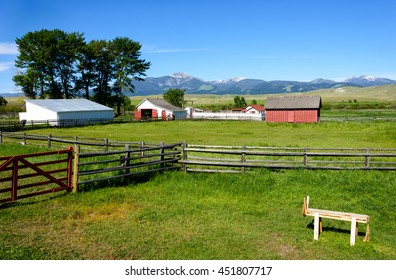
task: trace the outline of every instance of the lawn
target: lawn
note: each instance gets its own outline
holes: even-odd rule
[[[26,133],[46,135],[50,133],[54,136],[75,136],[84,137],[107,138],[113,140],[136,141],[143,141],[153,143],[158,143],[162,141],[166,143],[174,143],[186,140],[190,144],[254,146],[283,146],[301,147],[362,148],[366,147],[375,148],[396,148],[396,136],[395,123],[382,121],[362,122],[325,122],[314,124],[291,124],[239,121],[177,121],[173,122],[149,122],[127,123],[111,125],[100,125],[87,127],[65,128],[61,129],[50,128],[28,131]]]
[[[209,174],[174,172],[166,172],[143,178],[128,185],[111,185],[97,189],[75,193],[55,194],[23,200],[0,206],[0,259],[370,259],[396,259],[396,187],[396,172],[366,171],[257,170],[251,173],[239,174]],[[185,121],[178,122],[137,123],[62,129],[42,129],[28,133],[110,138],[116,140],[156,142],[164,141],[170,143],[184,140],[196,144],[295,146],[300,147],[381,147],[396,148],[396,133],[392,122],[363,122],[304,124],[271,124],[251,122],[233,122]],[[344,221],[324,220],[324,230],[318,241],[313,240],[312,217],[302,217],[303,198],[307,195],[311,196],[310,207],[366,214],[371,216],[371,240],[367,244],[362,241],[365,230],[364,224],[359,227],[360,234],[354,247],[349,246],[350,223]],[[0,154],[22,153],[45,149],[6,143],[0,149]]]
[[[0,259],[396,259],[396,219],[395,188],[396,174],[391,172],[337,171],[311,171],[301,170],[275,171],[262,170],[251,174],[186,174],[179,172],[170,172],[158,175],[143,183],[126,186],[115,186],[82,193],[60,195],[40,201],[22,201],[1,209],[0,224]],[[310,194],[312,207],[364,213],[371,216],[371,240],[367,243],[362,242],[365,226],[360,227],[360,234],[354,247],[349,246],[349,235],[350,223],[341,221],[324,220],[324,230],[318,241],[313,240],[312,217],[302,217],[303,197]]]

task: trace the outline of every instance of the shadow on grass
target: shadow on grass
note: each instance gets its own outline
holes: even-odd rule
[[[51,194],[47,194],[43,196],[35,196],[33,201],[32,198],[28,199],[23,199],[11,202],[7,202],[0,204],[0,210],[3,209],[11,208],[20,206],[25,205],[31,205],[44,202],[47,202],[67,195],[69,193],[66,191],[62,192],[64,193],[59,192],[54,196],[48,196]]]
[[[123,187],[133,185],[150,181],[153,178],[158,174],[161,172],[152,172],[154,173],[150,173],[135,175],[127,177],[119,178],[115,179],[103,180],[95,182],[82,184],[78,186],[78,192],[87,192],[101,189],[111,187]]]
[[[324,231],[329,231],[337,233],[342,233],[347,234],[349,235],[351,231],[347,229],[343,229],[329,226],[323,226],[322,229]],[[313,230],[314,228],[314,220],[313,220],[305,227]],[[365,231],[359,231],[358,234],[358,236],[362,236],[365,237]]]

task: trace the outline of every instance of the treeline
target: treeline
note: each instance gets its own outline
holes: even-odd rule
[[[128,91],[134,92],[133,80],[142,80],[145,75],[145,71],[149,69],[150,63],[140,58],[141,44],[125,37],[118,37],[112,40],[93,40],[87,43],[82,33],[74,32],[68,33],[58,29],[50,30],[43,29],[39,31],[31,32],[16,40],[19,52],[15,65],[19,69],[13,80],[17,86],[20,86],[27,97],[32,99],[37,98],[68,99],[79,95],[105,105],[117,107],[117,113],[120,113],[120,109],[124,99],[123,92]],[[92,99],[89,93],[93,90]]]

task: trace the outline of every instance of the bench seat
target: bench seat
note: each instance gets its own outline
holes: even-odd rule
[[[370,218],[370,216],[368,215],[351,213],[334,211],[319,209],[312,208],[308,208],[306,212],[306,216],[314,216],[315,213],[318,213],[320,217],[338,220],[351,221],[352,221],[352,217],[356,217],[356,222],[363,223],[368,223]]]
[[[352,213],[335,211],[312,208],[309,208],[309,196],[306,197],[308,198],[304,198],[303,213],[304,216],[314,216],[314,239],[317,240],[319,236],[319,233],[322,233],[322,218],[326,218],[330,219],[347,221],[351,222],[351,233],[350,244],[352,247],[355,243],[356,236],[358,235],[358,223],[363,223],[367,224],[365,237],[363,241],[369,241],[370,233],[369,222],[370,224],[370,216],[368,215]]]

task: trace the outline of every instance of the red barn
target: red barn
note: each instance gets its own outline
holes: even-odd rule
[[[266,112],[266,122],[278,122],[301,123],[315,123],[319,121],[320,117],[320,108],[322,107],[321,98],[320,96],[282,96],[278,97],[268,97],[265,104]]]

